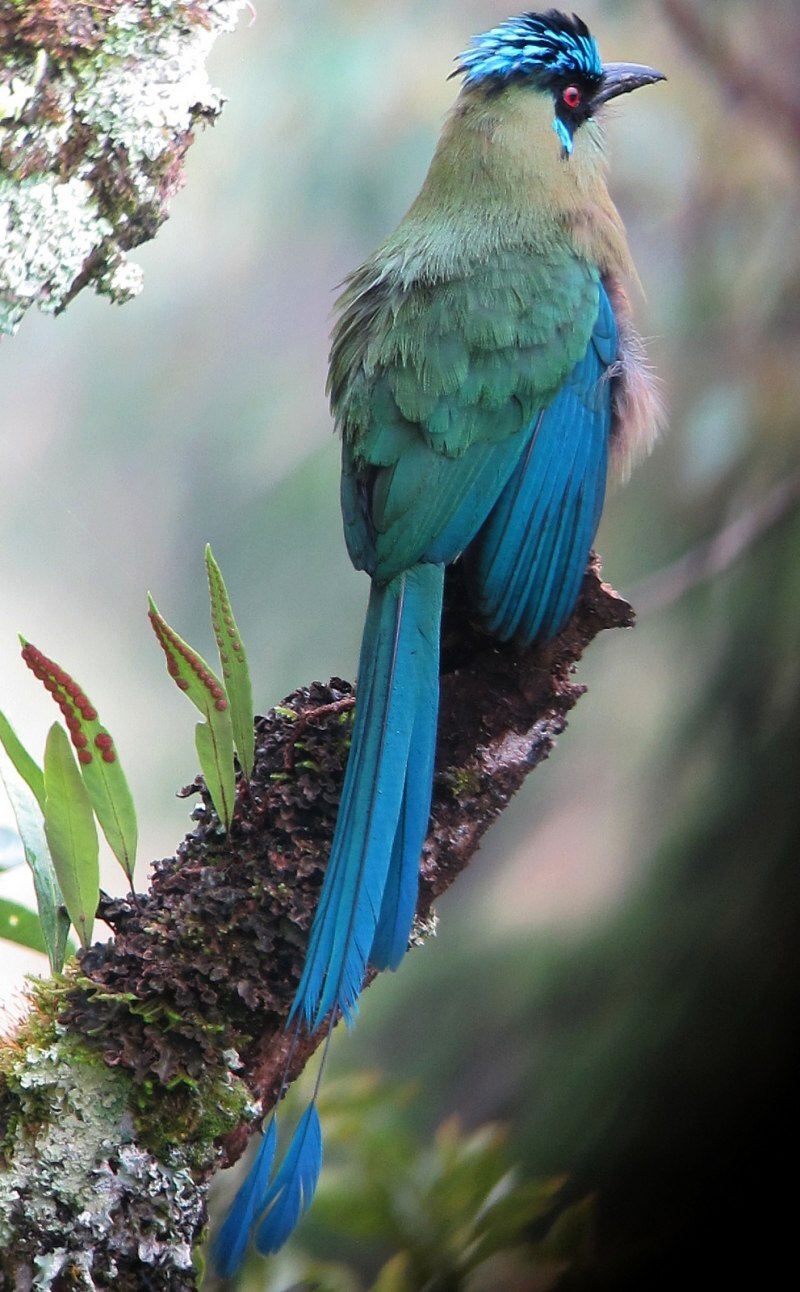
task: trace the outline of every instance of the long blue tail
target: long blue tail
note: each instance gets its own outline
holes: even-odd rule
[[[349,1022],[354,1016],[368,962],[379,968],[396,967],[406,950],[416,903],[418,866],[429,817],[438,707],[439,638],[444,572],[442,565],[419,564],[382,586],[373,584],[362,642],[354,728],[335,834],[303,973],[289,1019],[301,1016],[308,1027],[314,1028],[336,1006]]]
[[[368,963],[378,968],[396,968],[406,951],[417,900],[419,862],[429,818],[438,710],[439,643],[444,566],[421,563],[382,587],[373,585],[362,641],[355,721],[334,839],[303,973],[290,1017],[315,1028],[333,1007],[352,1020]],[[212,1260],[219,1275],[231,1278],[240,1266],[253,1233],[263,1254],[278,1250],[310,1203],[321,1165],[322,1149],[315,1094],[278,1169],[274,1170],[276,1123],[273,1114],[260,1151],[212,1248]]]

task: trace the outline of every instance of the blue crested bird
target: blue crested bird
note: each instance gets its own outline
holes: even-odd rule
[[[647,65],[603,62],[585,22],[553,10],[514,17],[475,38],[455,69],[464,78],[420,193],[395,232],[346,281],[332,340],[328,391],[343,445],[341,501],[350,559],[373,580],[361,649],[353,733],[333,844],[291,1018],[297,1027],[317,1028],[328,1015],[353,1020],[367,967],[396,968],[406,952],[417,900],[419,862],[429,819],[437,722],[440,622],[445,566],[460,559],[474,609],[491,635],[525,645],[556,635],[573,612],[604,501],[610,461],[624,474],[633,458],[650,448],[661,419],[658,394],[633,325],[624,283],[636,279],[622,222],[607,190],[602,118],[608,101],[665,78]],[[238,1266],[253,1230],[259,1250],[276,1251],[310,1202],[322,1158],[315,1096],[274,1176],[275,1121],[272,1117],[253,1167],[214,1246],[217,1268],[229,1274]]]

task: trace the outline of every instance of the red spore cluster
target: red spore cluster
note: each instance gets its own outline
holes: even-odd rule
[[[97,718],[97,711],[75,681],[62,669],[29,642],[23,644],[22,655],[24,661],[56,701],[61,711],[72,743],[77,752],[78,760],[85,765],[93,761],[92,752],[87,748],[88,738],[82,729],[83,722],[94,722]]]
[[[168,671],[175,680],[180,689],[187,690],[189,685],[186,679],[180,678],[178,661],[174,656],[179,655],[191,669],[215,702],[215,707],[219,712],[228,709],[228,702],[224,691],[214,676],[204,665],[200,657],[187,646],[170,628],[157,612],[150,611],[149,616],[156,635],[165,653]]]
[[[107,732],[102,732],[96,735],[94,743],[101,753],[102,759],[107,763],[113,763],[116,757],[111,736]]]

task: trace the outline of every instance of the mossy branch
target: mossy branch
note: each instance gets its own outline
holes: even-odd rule
[[[139,268],[127,261],[127,251],[152,237],[167,216],[170,199],[182,181],[183,162],[197,124],[215,119],[224,100],[208,81],[204,62],[218,34],[233,27],[246,0],[105,0],[101,3],[76,3],[72,0],[0,0],[0,231],[4,245],[0,270],[0,333],[14,333],[30,305],[57,314],[87,284],[121,303],[137,293],[142,283]]]
[[[290,1041],[284,1025],[296,989],[331,840],[350,735],[353,694],[346,682],[301,688],[256,724],[256,757],[252,779],[239,778],[232,830],[223,831],[200,780],[185,790],[199,795],[194,828],[171,858],[155,864],[151,889],[137,901],[104,899],[99,914],[114,931],[112,941],[82,951],[65,979],[36,988],[32,1013],[0,1055],[0,1149],[6,1170],[0,1187],[0,1289],[36,1287],[195,1290],[199,1276],[191,1254],[204,1229],[206,1190],[214,1171],[238,1159],[257,1123],[257,1105],[268,1108],[278,1099]],[[631,624],[630,606],[600,582],[596,561],[587,574],[578,608],[564,632],[552,642],[524,652],[498,645],[479,631],[469,619],[455,570],[448,581],[443,636],[442,700],[433,811],[422,864],[417,933],[423,939],[434,901],[467,865],[485,831],[534,767],[547,757],[583,689],[573,681],[574,666],[599,630]],[[324,1036],[325,1028],[294,1047],[288,1077],[294,1081]]]

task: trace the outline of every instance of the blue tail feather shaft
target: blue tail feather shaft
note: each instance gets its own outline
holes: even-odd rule
[[[351,744],[334,839],[320,900],[313,925],[304,970],[289,1020],[299,1012],[309,1027],[317,1026],[333,1003],[348,1007],[344,1012],[349,1018],[361,987],[369,947],[380,907],[393,834],[387,826],[399,816],[403,785],[403,756],[413,719],[409,702],[399,714],[390,714],[392,691],[396,701],[406,689],[396,676],[406,581],[402,576],[394,587],[372,589],[365,628],[359,672],[359,694]]]
[[[417,866],[428,820],[438,700],[439,629],[444,573],[441,565],[419,564],[384,585],[373,584],[362,643],[355,722],[334,839],[302,977],[289,1019],[301,1016],[309,1027],[316,1027],[334,1006],[352,1021],[378,928],[377,956],[395,961],[398,942],[407,943],[413,915],[410,855]]]
[[[263,1255],[274,1253],[283,1245],[311,1204],[322,1165],[322,1138],[316,1103],[313,1099],[297,1126],[282,1163],[271,1181],[277,1138],[277,1119],[273,1113],[252,1166],[232,1205],[227,1218],[211,1246],[211,1258],[214,1270],[220,1278],[233,1278],[238,1273],[255,1231],[255,1245]]]
[[[284,1244],[310,1205],[313,1198],[322,1164],[322,1145],[321,1130],[315,1100],[312,1101],[297,1127],[286,1155],[261,1205],[262,1216],[256,1229],[255,1242],[258,1251],[265,1255],[277,1252]]]
[[[426,670],[421,677],[414,724],[411,736],[404,794],[378,923],[370,952],[369,961],[376,969],[397,969],[405,954],[416,908],[419,882],[419,864],[428,824],[435,757],[438,704],[438,671]]]
[[[233,1278],[239,1270],[250,1242],[255,1219],[263,1211],[269,1187],[277,1140],[277,1121],[274,1113],[263,1135],[256,1156],[245,1180],[236,1195],[225,1221],[211,1245],[211,1259],[216,1272],[220,1278]]]

